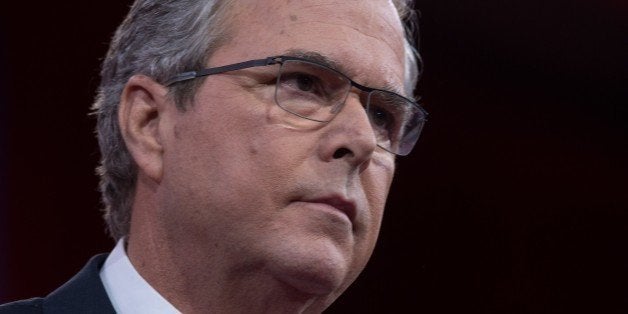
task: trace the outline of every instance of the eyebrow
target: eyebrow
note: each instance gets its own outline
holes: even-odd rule
[[[408,95],[401,89],[389,83],[387,83],[380,89],[393,92],[399,95],[409,99],[413,101],[413,102],[417,102],[416,98],[412,95]]]
[[[298,49],[291,49],[286,52],[286,55],[300,58],[312,61],[317,63],[328,67],[342,73],[348,77],[352,77],[354,74],[354,72],[327,56],[315,51],[311,51]]]
[[[342,73],[353,80],[353,77],[355,77],[355,72],[354,72],[327,56],[315,51],[304,50],[300,49],[291,49],[286,52],[286,56],[287,55],[304,59],[309,60],[328,67]],[[382,86],[379,87],[367,86],[376,89],[390,91],[408,98],[414,101],[413,96],[407,97],[403,91],[390,83],[386,83]]]

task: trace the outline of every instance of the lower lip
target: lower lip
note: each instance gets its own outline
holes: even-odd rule
[[[312,209],[324,212],[340,218],[350,224],[351,224],[351,220],[345,212],[337,208],[326,203],[310,202],[305,202],[301,201],[296,203],[308,208],[306,209]]]

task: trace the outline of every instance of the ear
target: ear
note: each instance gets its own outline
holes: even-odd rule
[[[157,183],[161,181],[163,165],[163,150],[160,128],[165,126],[160,122],[165,114],[166,106],[170,103],[166,88],[149,77],[142,75],[134,75],[128,81],[121,95],[118,113],[118,120],[122,136],[128,149],[139,168],[138,170]]]

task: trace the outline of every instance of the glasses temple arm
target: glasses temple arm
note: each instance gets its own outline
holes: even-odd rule
[[[254,67],[271,65],[283,62],[282,61],[281,57],[267,57],[269,58],[252,60],[223,66],[216,67],[203,69],[198,71],[190,71],[181,73],[173,77],[167,81],[165,85],[169,86],[179,82],[190,80],[195,78],[218,74],[231,71]]]

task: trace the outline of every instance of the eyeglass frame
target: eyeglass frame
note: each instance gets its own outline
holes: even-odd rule
[[[232,71],[240,70],[248,68],[275,65],[277,64],[281,65],[286,61],[300,61],[310,63],[330,70],[338,74],[347,79],[350,83],[350,88],[354,87],[366,93],[370,93],[374,91],[379,91],[393,94],[404,99],[416,107],[423,115],[423,124],[427,121],[428,114],[418,102],[409,98],[392,91],[365,86],[356,82],[342,72],[323,64],[304,58],[280,55],[278,56],[273,56],[262,59],[255,59],[222,66],[206,68],[200,70],[183,72],[172,77],[165,82],[165,86],[169,87],[177,83],[186,81],[202,77],[214,75]],[[306,117],[286,110],[287,112],[308,120],[324,123],[331,121],[322,121]],[[408,155],[412,151],[413,147],[406,154],[394,153],[378,144],[377,146],[395,155],[402,156]],[[279,104],[282,109],[284,108]]]

